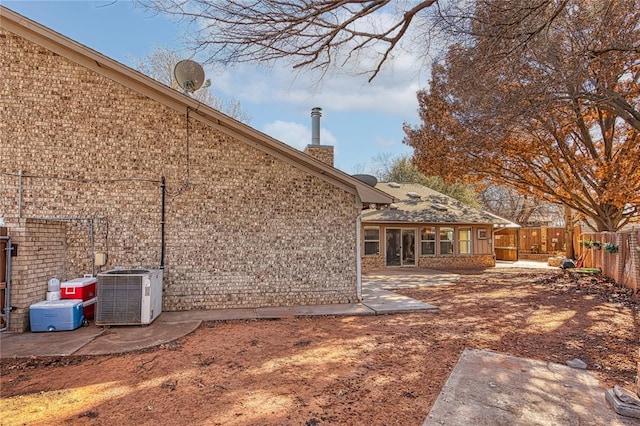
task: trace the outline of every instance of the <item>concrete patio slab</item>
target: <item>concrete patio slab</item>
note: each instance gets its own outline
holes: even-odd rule
[[[465,349],[429,414],[423,426],[442,425],[456,426],[537,425],[638,425],[633,419],[618,416],[605,402],[605,388],[601,386],[594,374],[586,370],[574,369],[564,365],[514,357],[484,350]]]
[[[513,268],[536,269],[553,269],[557,270],[561,269],[557,266],[550,266],[547,261],[524,260],[520,260],[516,261],[496,261],[495,268]]]
[[[193,321],[173,322],[155,322],[147,326],[117,326],[106,329],[103,333],[76,351],[73,355],[99,355],[120,353],[142,349],[155,346],[173,341],[190,333],[196,330],[202,322],[198,320]]]
[[[185,311],[181,311],[163,312],[161,316],[156,320],[159,322],[179,322],[196,320],[203,321],[220,321],[233,320],[256,319],[257,315],[255,308],[243,308],[241,309],[225,309],[207,310]]]
[[[300,316],[354,316],[388,314],[422,311],[438,311],[435,306],[386,290],[388,281],[381,276],[379,280],[363,281],[363,303],[307,306],[229,309],[173,312],[163,312],[152,324],[145,326],[121,326],[99,327],[94,324],[67,332],[39,333],[0,333],[0,358],[40,356],[85,355],[99,355],[139,350],[170,342],[192,332],[204,321],[216,321],[284,318]],[[413,288],[438,282],[449,282],[455,278],[455,274],[443,274],[436,271],[419,271],[408,276],[399,275],[388,288]]]
[[[363,289],[372,287],[386,289],[386,290],[412,288],[417,288],[434,285],[449,284],[454,282],[460,279],[460,274],[449,272],[445,272],[422,268],[401,268],[399,269],[388,269],[376,271],[370,271],[363,275]]]
[[[256,309],[258,318],[275,318],[301,316],[347,316],[372,315],[376,313],[362,303],[355,304],[344,304],[326,305],[304,306],[296,306],[288,308],[260,308]]]
[[[367,307],[374,311],[376,315],[397,313],[404,312],[427,311],[437,311],[437,307],[409,297],[401,295],[397,293],[379,288],[368,288],[363,290],[363,304]]]
[[[67,356],[73,354],[82,347],[99,336],[105,331],[102,327],[89,326],[87,327],[81,327],[75,330],[44,333],[2,333],[0,343],[0,354],[2,358],[15,358],[50,356]]]

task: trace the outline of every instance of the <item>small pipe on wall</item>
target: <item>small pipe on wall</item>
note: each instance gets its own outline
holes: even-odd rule
[[[162,176],[161,183],[161,189],[162,193],[161,200],[161,248],[160,265],[160,269],[164,269],[165,253],[165,222],[166,200],[166,181],[165,176]]]
[[[23,172],[21,168],[18,173],[19,182],[18,183],[18,218],[21,219],[22,217],[22,195],[23,189],[22,191]]]

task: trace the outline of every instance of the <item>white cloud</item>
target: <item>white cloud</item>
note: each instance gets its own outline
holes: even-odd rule
[[[385,138],[380,137],[376,137],[375,142],[376,146],[383,147],[389,147],[394,146],[398,144],[398,141],[396,140]]]
[[[319,70],[304,69],[298,70],[292,68],[294,61],[301,58],[283,58],[262,69],[251,63],[238,64],[230,68],[219,67],[211,73],[214,91],[227,98],[237,99],[244,105],[272,105],[281,103],[306,109],[311,105],[320,105],[326,110],[361,113],[366,112],[379,113],[400,118],[406,121],[418,120],[416,92],[428,84],[431,64],[430,34],[429,29],[433,27],[430,17],[436,8],[428,8],[413,19],[411,26],[391,52],[376,78],[369,84],[368,79],[388,47],[388,43],[371,41],[364,49],[355,49],[361,39],[354,39],[346,43],[343,50],[334,50],[333,67],[325,75]],[[400,21],[406,7],[405,2],[391,3],[365,18],[352,23],[353,29],[365,32],[373,32],[392,27]]]
[[[346,72],[335,71],[321,78],[316,73],[309,71],[292,71],[283,65],[274,67],[268,71],[242,65],[217,73],[212,79],[214,90],[221,92],[224,96],[237,99],[243,104],[266,104],[283,103],[307,108],[309,104],[320,105],[325,109],[346,112],[375,112],[393,116],[398,116],[408,120],[414,120],[417,116],[417,103],[416,92],[422,88],[414,59],[402,53],[393,63],[390,63],[372,83],[367,83],[367,75],[350,75]]]
[[[287,122],[278,120],[274,122],[268,123],[263,127],[262,131],[274,138],[300,150],[304,150],[307,145],[311,143],[312,136],[310,127],[294,122]],[[337,145],[337,139],[328,130],[321,128],[320,133],[320,141],[322,145]]]

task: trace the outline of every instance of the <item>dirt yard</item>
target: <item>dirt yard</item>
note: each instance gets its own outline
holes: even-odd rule
[[[501,270],[462,276],[458,282],[400,291],[404,294],[438,306],[440,312],[362,317],[325,317],[209,323],[177,342],[150,350],[122,355],[2,361],[0,383],[0,421],[3,425],[32,424],[160,425],[169,424],[244,425],[421,425],[465,347],[497,351],[516,356],[561,363],[578,357],[608,385],[630,385],[635,378],[640,342],[640,311],[631,293],[601,279],[553,271]]]

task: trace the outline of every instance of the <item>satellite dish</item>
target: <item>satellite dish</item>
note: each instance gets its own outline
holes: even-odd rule
[[[361,174],[356,174],[351,176],[363,182],[372,187],[375,187],[377,183],[377,178],[371,175]]]
[[[197,62],[190,60],[182,60],[175,65],[174,70],[174,76],[178,84],[186,93],[195,91],[202,87],[202,86],[205,81],[205,74],[202,66]]]

